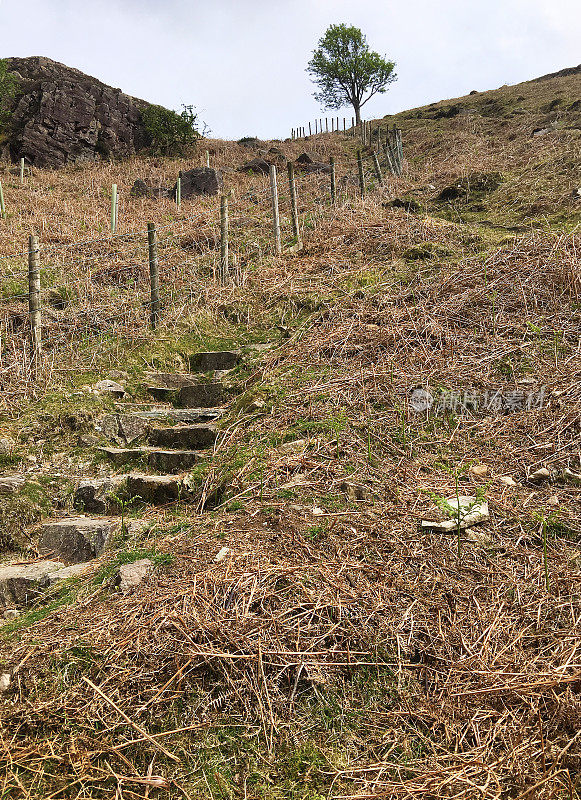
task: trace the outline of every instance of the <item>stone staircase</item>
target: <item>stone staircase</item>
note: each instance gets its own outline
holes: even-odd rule
[[[188,373],[151,373],[147,375],[147,390],[157,405],[116,402],[115,413],[105,414],[96,423],[95,432],[108,442],[96,447],[96,451],[112,470],[105,475],[84,478],[77,483],[73,498],[73,507],[78,515],[47,521],[41,526],[36,552],[45,560],[0,566],[0,600],[5,606],[28,605],[57,581],[82,573],[90,560],[99,556],[121,531],[121,510],[134,504],[157,507],[187,500],[191,493],[187,473],[199,462],[212,458],[212,450],[218,434],[217,422],[223,413],[228,396],[227,374],[241,361],[240,351],[201,352],[190,357],[189,366],[197,371]]]

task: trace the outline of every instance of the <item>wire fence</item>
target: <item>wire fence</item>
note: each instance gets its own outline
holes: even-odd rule
[[[43,237],[30,237],[28,244],[0,257],[0,385],[7,394],[50,383],[51,375],[65,371],[90,369],[104,351],[109,351],[110,363],[122,364],[127,347],[147,339],[151,325],[171,329],[183,322],[206,296],[219,287],[243,287],[264,258],[298,252],[307,232],[317,227],[318,221],[337,205],[357,201],[368,189],[381,189],[383,184],[376,152],[366,152],[357,162],[345,161],[337,168],[334,162],[296,165],[289,176],[283,166],[270,169],[270,174],[253,174],[240,191],[235,187],[222,197],[200,197],[194,212],[154,227],[155,253],[147,230],[140,229],[68,242],[43,242]],[[273,204],[273,185],[277,191],[277,202]],[[224,222],[224,205],[227,209],[226,228]]]

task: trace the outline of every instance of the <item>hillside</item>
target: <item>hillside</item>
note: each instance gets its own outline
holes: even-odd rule
[[[410,185],[410,195],[427,210],[450,219],[492,225],[526,227],[551,223],[576,223],[580,220],[581,198],[578,190],[581,185],[581,66],[531,81],[436,103],[384,119],[386,123],[395,123],[403,129],[409,157],[414,167],[415,184]],[[472,175],[493,173],[488,187],[466,185]]]
[[[402,176],[375,177],[371,151],[351,136],[322,134],[307,141],[205,140],[187,159],[133,158],[48,171],[33,167],[23,186],[7,165],[0,173],[8,216],[0,222],[1,352],[0,464],[0,598],[5,609],[0,641],[0,757],[5,798],[175,798],[293,800],[579,798],[581,527],[581,273],[579,220],[579,70],[379,119],[371,127],[401,126],[405,158]],[[180,171],[207,163],[222,172],[229,203],[229,278],[223,283],[219,195],[174,202],[169,191]],[[28,344],[28,235],[39,236],[43,356],[35,363]],[[161,304],[160,325],[152,331],[148,222],[156,223]],[[282,253],[274,251],[269,179],[255,159],[278,165]],[[295,164],[301,249],[294,230],[286,161]],[[121,196],[117,232],[110,233],[111,184]],[[361,198],[355,152],[363,148],[366,195]],[[330,200],[329,156],[337,163],[336,203]],[[147,182],[147,196],[130,194],[137,178]]]

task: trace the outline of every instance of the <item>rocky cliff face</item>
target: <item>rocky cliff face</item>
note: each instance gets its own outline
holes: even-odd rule
[[[44,57],[7,58],[8,68],[18,79],[20,85],[12,111],[11,130],[3,148],[2,155],[15,159],[24,156],[32,164],[43,167],[56,167],[71,163],[95,160],[112,156],[121,157],[132,155],[147,144],[147,135],[142,122],[141,112],[148,104],[144,101],[133,98],[81,72]]]

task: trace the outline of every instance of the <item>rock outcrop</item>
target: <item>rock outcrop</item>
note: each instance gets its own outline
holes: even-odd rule
[[[147,145],[148,139],[141,113],[148,104],[79,71],[44,57],[7,58],[8,70],[18,78],[19,86],[11,114],[11,130],[2,150],[2,155],[14,159],[25,157],[30,164],[42,167],[58,167],[68,163],[92,161],[102,158],[130,156]]]

